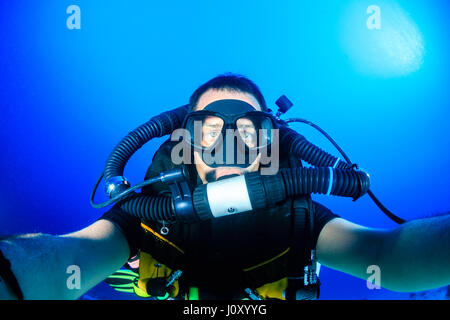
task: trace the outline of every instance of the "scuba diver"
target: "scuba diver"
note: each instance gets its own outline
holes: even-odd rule
[[[279,100],[280,111],[274,116],[257,86],[246,77],[234,74],[222,74],[201,85],[192,95],[188,105],[156,117],[130,134],[114,149],[96,186],[105,177],[105,189],[110,199],[99,205],[93,202],[94,191],[90,203],[99,208],[115,204],[90,226],[76,232],[63,235],[31,234],[6,237],[0,243],[0,299],[76,299],[103,280],[118,288],[122,285],[119,279],[131,279],[130,289],[140,296],[158,299],[223,300],[247,299],[256,300],[276,299],[283,300],[318,299],[320,282],[318,274],[320,264],[368,280],[370,266],[380,268],[380,286],[394,291],[411,292],[446,286],[450,283],[450,215],[445,215],[405,222],[392,229],[377,229],[364,227],[345,220],[311,198],[312,193],[351,197],[355,200],[369,191],[369,175],[352,165],[321,151],[291,129],[278,117],[290,107],[286,98]],[[171,138],[164,142],[154,156],[143,183],[132,187],[123,174],[124,166],[133,153],[151,138],[171,133]],[[77,266],[81,272],[79,286],[75,289],[67,285],[69,266]],[[132,258],[133,268],[121,269]]]

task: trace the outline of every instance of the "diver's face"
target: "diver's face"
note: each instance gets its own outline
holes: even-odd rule
[[[212,168],[205,164],[202,159],[200,154],[196,151],[194,151],[195,164],[198,173],[203,183],[214,181],[224,176],[236,174],[241,175],[247,172],[257,171],[259,168],[260,154],[251,165],[246,168],[235,167],[229,166]],[[217,100],[230,99],[242,100],[253,106],[256,111],[261,111],[261,107],[256,99],[253,95],[246,93],[235,91],[210,89],[201,96],[194,111],[198,111],[204,109],[209,104]],[[207,139],[214,139],[214,134],[219,134],[214,131],[214,119],[211,119],[204,128],[203,130],[208,130],[208,132],[203,132],[203,136],[205,140],[204,143],[208,143]]]

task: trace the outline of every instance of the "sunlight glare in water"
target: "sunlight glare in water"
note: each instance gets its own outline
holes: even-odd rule
[[[423,38],[419,30],[407,12],[397,4],[393,2],[378,1],[377,5],[380,11],[379,29],[375,28],[372,29],[368,27],[367,22],[373,14],[372,10],[366,11],[372,3],[365,1],[352,4],[344,15],[342,21],[340,39],[342,48],[357,71],[364,74],[387,77],[404,76],[419,70],[423,62],[425,51]]]

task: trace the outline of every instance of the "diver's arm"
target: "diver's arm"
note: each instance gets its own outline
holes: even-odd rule
[[[42,234],[25,235],[6,240],[0,241],[0,249],[4,255],[11,263],[11,268],[22,290],[25,299],[76,299],[123,265],[129,257],[129,247],[125,238],[118,228],[108,220],[99,220],[86,228],[77,232],[61,236],[54,236]],[[79,290],[72,285],[77,283],[72,281],[70,277],[75,275],[78,266],[81,281]],[[8,297],[5,286],[0,283],[0,297],[4,298]]]
[[[367,280],[373,272],[367,269],[371,265],[380,266],[380,285],[388,290],[410,292],[428,290],[450,284],[450,215],[447,215],[411,221],[391,230],[386,230],[366,228],[349,222],[340,218],[335,219],[326,224],[319,236],[317,244],[317,255],[319,262],[329,267],[358,277]]]

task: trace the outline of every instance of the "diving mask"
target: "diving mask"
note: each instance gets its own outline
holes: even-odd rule
[[[253,106],[241,100],[226,99],[213,102],[206,106],[203,110],[191,112],[184,120],[183,127],[188,133],[186,139],[195,150],[200,153],[206,164],[212,167],[223,166],[231,166],[246,167],[253,162],[261,149],[269,147],[273,141],[273,130],[278,127],[275,118],[269,113],[255,110]]]

